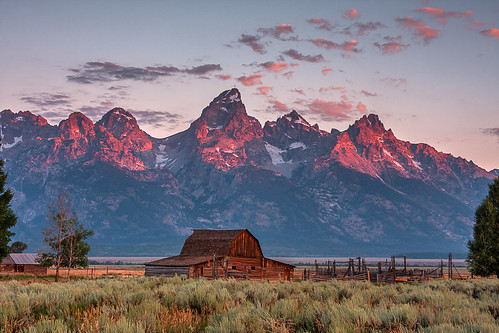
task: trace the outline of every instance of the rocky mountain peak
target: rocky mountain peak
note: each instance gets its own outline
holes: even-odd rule
[[[81,112],[73,112],[67,119],[60,122],[59,127],[59,133],[62,139],[79,139],[88,135],[92,137],[95,136],[94,129],[93,130],[94,125],[92,121]]]
[[[118,140],[132,132],[136,130],[140,130],[136,120],[132,115],[132,114],[122,108],[114,108],[107,112],[96,124],[96,126],[101,126],[108,131]]]

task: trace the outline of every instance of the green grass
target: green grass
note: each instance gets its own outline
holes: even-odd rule
[[[0,283],[0,332],[7,332],[219,332],[499,332],[499,279],[483,279],[459,281],[446,280],[392,285],[377,285],[365,282],[349,282],[335,281],[320,283],[309,282],[286,282],[272,283],[230,280],[226,281],[188,280],[178,278],[104,278],[93,280],[81,280],[62,283],[30,283],[13,280]]]

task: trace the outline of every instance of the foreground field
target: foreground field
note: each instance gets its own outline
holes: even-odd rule
[[[29,283],[14,280],[0,283],[0,332],[189,332],[193,331],[222,332],[376,332],[499,332],[499,279],[484,279],[460,281],[441,280],[417,284],[377,285],[365,282],[348,282],[334,281],[326,283],[300,282],[265,283],[245,281],[230,281],[185,280],[178,278],[115,278],[84,279],[65,283]]]

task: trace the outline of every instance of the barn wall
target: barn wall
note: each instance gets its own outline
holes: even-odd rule
[[[263,258],[226,257],[222,259],[222,264],[218,260],[215,269],[215,274],[216,278],[231,278],[264,281],[276,281],[280,280],[285,281],[292,281],[294,270],[292,266],[287,265],[271,260]],[[213,277],[213,270],[212,261],[207,262],[191,266],[189,270],[189,277],[194,278],[204,277],[209,279]],[[226,260],[228,260],[228,266],[226,261]]]
[[[5,273],[22,273],[40,275],[47,275],[47,269],[46,267],[42,267],[39,265],[20,265],[11,264],[7,265],[0,265],[0,272]]]
[[[182,267],[176,267],[160,266],[146,265],[145,268],[145,276],[161,276],[172,277],[176,276],[185,275],[189,277],[189,268],[188,266]]]
[[[230,251],[229,256],[236,257],[250,257],[254,258],[263,257],[258,240],[254,237],[247,231],[245,231],[236,237],[232,244],[232,247]]]
[[[24,265],[24,273],[30,274],[41,275],[47,275],[48,271],[48,269],[47,267],[43,267],[39,265]]]

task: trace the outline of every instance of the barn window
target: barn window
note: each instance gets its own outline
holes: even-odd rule
[[[236,266],[232,266],[232,269],[235,270],[236,270]]]
[[[251,266],[251,270],[255,270],[257,268],[255,266]]]

